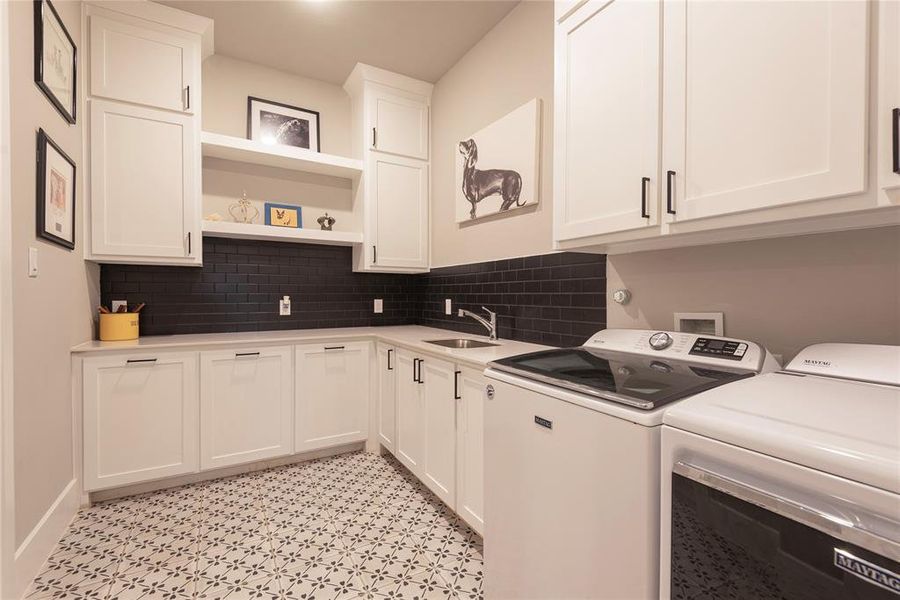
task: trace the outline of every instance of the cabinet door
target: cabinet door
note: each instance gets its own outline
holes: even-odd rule
[[[190,98],[198,92],[195,80],[199,63],[200,41],[179,35],[174,31],[159,25],[148,23],[143,27],[94,15],[90,17],[90,95],[129,102],[174,111],[192,113],[199,98]]]
[[[556,28],[555,210],[554,227],[556,239],[568,239],[655,226],[658,221],[659,160],[660,136],[659,118],[660,102],[660,2],[633,0],[590,0]]]
[[[428,159],[428,106],[424,99],[413,98],[389,92],[381,88],[373,88],[372,93],[368,96],[371,134],[370,149],[382,152],[424,160]]]
[[[677,0],[664,3],[664,91],[663,168],[672,184],[672,201],[666,205],[668,220],[676,222],[862,192],[865,188],[866,169],[868,17],[869,3],[832,1],[808,2],[689,2]]]
[[[379,439],[380,444],[393,453],[395,449],[396,433],[396,352],[394,348],[381,344],[377,344],[378,394],[378,417]]]
[[[200,256],[200,239],[195,207],[199,198],[197,165],[199,149],[193,117],[106,101],[91,100],[91,193],[92,253],[96,256],[125,257],[156,259],[177,259],[174,263],[190,263]]]
[[[422,360],[420,367],[420,385],[423,386],[424,404],[425,451],[421,479],[438,497],[452,509],[455,509],[456,455],[456,401],[454,392],[455,366],[451,363],[429,357]]]
[[[258,349],[243,349],[236,351],[201,352],[201,469],[211,469],[290,454],[293,450],[293,404],[292,347],[269,347]]]
[[[105,357],[85,359],[83,367],[84,461],[85,489],[89,491],[119,486],[198,471],[199,437],[199,409],[197,355],[192,353],[174,353],[155,356]]]
[[[368,434],[368,413],[370,389],[369,370],[369,342],[339,342],[330,344],[306,344],[296,346],[295,393],[295,452],[312,450],[365,440]]]
[[[457,412],[457,492],[456,511],[474,530],[483,535],[484,527],[484,400],[486,381],[481,372],[464,368],[456,372]]]
[[[371,219],[372,235],[372,247],[367,249],[371,254],[370,258],[373,264],[380,267],[419,267],[424,268],[428,266],[428,165],[420,161],[371,152],[368,158],[367,174],[372,211]]]
[[[422,468],[424,463],[425,441],[424,408],[422,400],[421,384],[418,383],[418,371],[419,359],[405,350],[397,350],[396,378],[397,396],[397,427],[396,458],[413,473],[421,478]]]
[[[877,2],[879,29],[878,41],[879,45],[878,60],[879,69],[878,82],[879,97],[878,104],[878,142],[879,184],[882,189],[890,189],[900,187],[900,1]],[[900,202],[900,194],[896,194],[894,202]]]

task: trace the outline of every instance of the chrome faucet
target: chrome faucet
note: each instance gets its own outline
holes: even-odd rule
[[[497,340],[496,325],[496,313],[482,306],[482,309],[488,313],[489,320],[479,315],[464,309],[459,309],[458,314],[459,317],[463,317],[467,316],[474,319],[488,329],[490,340]]]

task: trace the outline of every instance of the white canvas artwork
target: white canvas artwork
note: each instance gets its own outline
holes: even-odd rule
[[[462,223],[536,204],[539,200],[539,160],[540,100],[535,98],[479,131],[457,142],[456,153],[456,223]]]

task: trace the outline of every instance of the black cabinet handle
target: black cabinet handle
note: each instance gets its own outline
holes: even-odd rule
[[[376,129],[374,126],[372,129],[372,146],[373,148],[377,147],[377,134]]]
[[[130,364],[135,363],[153,363],[157,362],[158,358],[149,358],[145,359],[127,359],[126,363]]]
[[[412,380],[417,383],[418,383],[418,379],[416,374],[417,370],[417,367],[419,359],[418,358],[414,358],[413,362],[412,373]]]
[[[373,263],[377,263],[377,250],[376,245],[374,245],[372,246],[373,250],[373,257],[372,261]]]
[[[343,350],[344,348],[344,346],[325,346],[324,349],[325,351],[334,350]]]
[[[235,353],[235,357],[246,357],[251,356],[258,357],[260,354],[260,352],[246,352],[242,353]]]
[[[192,255],[192,232],[188,232],[187,236],[188,250],[188,256]]]
[[[641,218],[651,218],[647,211],[647,186],[650,181],[650,177],[642,177],[641,190]]]
[[[391,360],[393,349],[388,349],[387,352],[387,370],[393,370]]]
[[[899,174],[900,174],[900,108],[894,108],[892,112],[892,123],[893,127],[892,142],[893,166],[893,172]]]
[[[458,381],[459,383],[459,376],[462,372],[457,370],[454,374],[454,400],[460,400],[461,398],[459,394]]]
[[[185,110],[190,110],[191,106],[191,89],[189,84],[186,88],[186,105]]]
[[[673,215],[677,213],[673,207],[673,196],[674,178],[677,172],[670,170],[667,173],[667,213]]]
[[[425,382],[424,381],[422,377],[422,365],[425,361],[423,359],[419,359],[418,364],[418,377],[417,381],[421,384]]]

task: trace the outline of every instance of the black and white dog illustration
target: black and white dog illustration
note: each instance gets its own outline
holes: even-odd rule
[[[478,158],[478,149],[473,138],[459,143],[459,152],[463,155],[465,162],[462,183],[462,191],[465,197],[471,204],[470,219],[476,219],[476,205],[484,198],[498,193],[502,197],[501,211],[509,210],[512,205],[521,206],[520,195],[522,184],[521,174],[513,170],[496,169],[480,170],[475,168]]]

